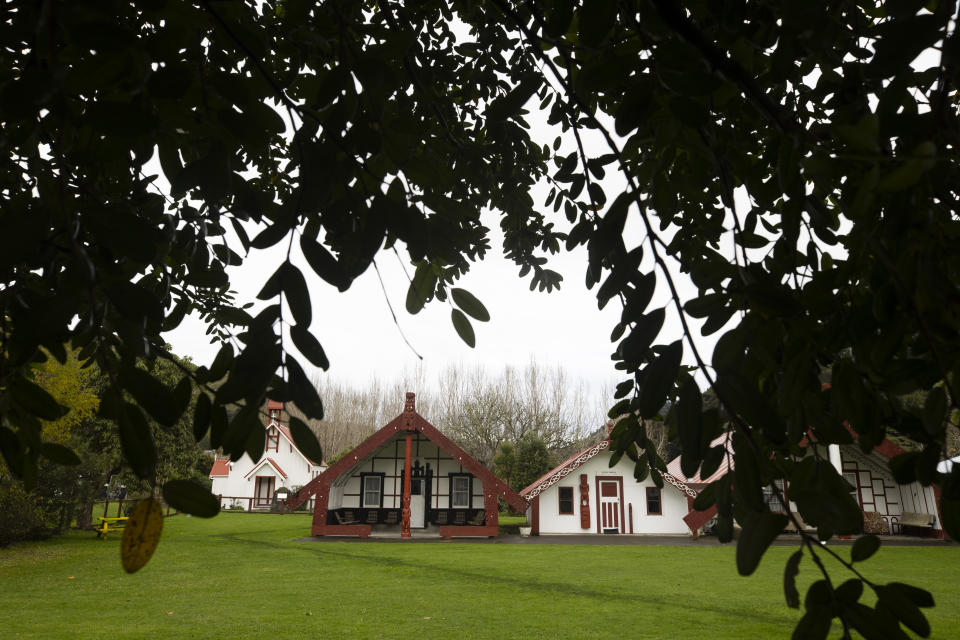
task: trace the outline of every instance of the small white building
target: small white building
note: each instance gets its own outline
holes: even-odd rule
[[[221,508],[226,509],[239,505],[246,510],[269,509],[276,493],[282,487],[289,489],[291,494],[318,476],[328,466],[322,462],[318,463],[307,458],[296,446],[288,427],[281,423],[282,403],[270,401],[267,406],[269,421],[266,427],[266,442],[264,455],[255,462],[246,453],[234,463],[227,459],[216,459],[210,473],[213,494],[220,496]]]
[[[696,492],[671,474],[663,473],[664,487],[659,489],[649,476],[642,482],[636,482],[633,473],[635,464],[626,457],[610,468],[610,440],[605,440],[575,454],[519,493],[529,503],[528,522],[534,535],[541,534],[689,534],[690,530],[682,518],[690,511]]]
[[[864,533],[881,534],[902,534],[941,538],[945,535],[940,520],[938,491],[933,485],[925,487],[918,482],[902,485],[897,483],[888,465],[889,460],[906,451],[889,439],[885,439],[869,453],[864,453],[857,444],[826,445],[829,462],[849,484],[864,516]],[[725,433],[711,442],[711,447],[724,446],[730,454],[724,457],[718,469],[709,477],[701,478],[699,471],[692,478],[685,478],[681,470],[679,457],[668,463],[667,468],[675,477],[684,478],[685,484],[697,492],[733,471],[733,450],[730,441],[731,433]],[[704,512],[692,510],[683,518],[690,528],[700,529],[718,513],[715,504]],[[764,488],[764,498],[773,512],[786,512],[785,507],[770,488]],[[789,500],[790,486],[778,480],[778,485],[788,499],[791,512],[797,512],[796,504]],[[848,427],[852,436],[856,437],[854,432]]]

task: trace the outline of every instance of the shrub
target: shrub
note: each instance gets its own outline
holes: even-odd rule
[[[35,495],[25,492],[19,484],[10,484],[2,483],[0,487],[0,547],[6,546],[14,542],[42,537],[46,534],[44,513],[39,500]]]

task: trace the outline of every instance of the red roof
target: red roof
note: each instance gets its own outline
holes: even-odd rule
[[[276,462],[276,461],[271,458],[267,458],[267,461],[280,473],[283,478],[287,478],[287,475],[280,467]]]
[[[209,477],[221,477],[229,475],[229,459],[216,459],[210,472]]]

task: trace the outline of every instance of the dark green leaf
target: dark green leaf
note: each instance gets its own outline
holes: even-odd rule
[[[129,367],[124,370],[120,380],[123,386],[136,400],[139,405],[143,408],[158,422],[167,426],[174,425],[182,413],[182,409],[178,412],[173,393],[165,386],[148,373],[137,367]]]
[[[453,309],[451,313],[451,319],[455,329],[460,337],[470,348],[475,348],[476,340],[473,328],[466,316],[462,312],[457,309]]]
[[[212,415],[210,398],[205,391],[201,391],[197,398],[193,416],[193,433],[195,441],[199,442],[207,432],[210,424]]]
[[[282,286],[288,304],[297,326],[305,329],[310,325],[312,318],[312,309],[310,297],[306,282],[303,275],[299,269],[290,263],[285,263]]]
[[[330,284],[337,287],[341,292],[346,291],[350,283],[343,275],[336,260],[330,252],[314,239],[302,234],[300,246],[305,258],[313,271],[324,280]]]
[[[329,361],[322,346],[318,340],[314,337],[310,331],[298,325],[290,328],[290,333],[291,337],[298,350],[314,365],[324,370],[328,369],[330,365]]]
[[[645,374],[641,390],[638,412],[641,418],[647,419],[655,417],[664,405],[668,391],[672,389],[678,373],[683,351],[681,339],[666,346],[660,356],[644,370]]]
[[[582,6],[578,12],[579,24],[579,41],[589,46],[598,46],[604,42],[614,27],[617,15],[617,0],[592,0]]]
[[[184,375],[173,390],[174,406],[172,411],[181,417],[191,403],[192,397],[192,381],[190,375]]]
[[[757,567],[763,555],[771,543],[783,530],[789,520],[785,514],[766,512],[763,513],[752,513],[743,524],[743,528],[737,545],[736,560],[739,573],[744,576],[751,575]]]
[[[287,369],[287,382],[292,397],[297,407],[309,418],[322,421],[324,414],[323,405],[315,387],[309,380],[300,366],[292,357],[286,357],[285,362]]]
[[[291,416],[289,422],[290,430],[296,445],[307,458],[318,464],[323,460],[323,455],[321,446],[316,436],[306,423],[295,417]]]
[[[274,222],[261,231],[258,235],[253,238],[251,242],[251,247],[259,249],[265,249],[273,246],[286,237],[292,231],[288,225],[281,222]]]
[[[867,640],[908,640],[908,636],[901,630],[896,620],[890,618],[875,610],[860,603],[850,603],[844,605],[844,617],[850,625],[862,635]]]
[[[573,0],[557,0],[548,5],[546,17],[545,32],[549,37],[556,38],[566,33],[572,20],[574,11],[574,4]]]
[[[857,602],[863,593],[863,582],[858,578],[851,578],[846,581],[835,590],[836,599],[848,605]]]
[[[456,288],[451,288],[451,295],[455,304],[464,312],[468,315],[479,321],[486,322],[490,320],[490,316],[484,305],[472,294],[464,289]]]
[[[140,408],[133,404],[124,402],[119,418],[118,423],[121,446],[126,460],[136,475],[144,479],[152,479],[157,459],[157,453],[150,428]]]
[[[930,633],[930,625],[926,618],[912,599],[911,595],[894,584],[875,587],[878,599],[877,607],[885,609],[910,629],[922,637],[928,637]]]
[[[256,426],[252,426],[247,432],[246,438],[243,443],[242,451],[248,455],[251,460],[259,460],[264,454],[266,439],[266,432],[259,423],[259,421],[256,421]]]
[[[506,119],[518,113],[539,88],[543,81],[542,75],[532,74],[522,80],[517,86],[504,96],[493,101],[486,110],[485,117],[488,121],[498,121]]]
[[[687,378],[680,388],[677,406],[677,426],[681,449],[681,469],[686,477],[693,477],[699,467],[702,460],[702,424],[701,420],[702,396],[699,388],[693,378]]]
[[[421,263],[417,267],[413,278],[408,289],[406,300],[406,308],[409,313],[415,315],[422,309],[425,304],[433,295],[437,279],[436,275],[431,264],[427,263]]]
[[[877,536],[873,535],[865,535],[856,540],[851,550],[851,558],[852,562],[858,562],[866,560],[873,555],[879,549],[881,542]]]
[[[18,477],[22,477],[23,473],[23,451],[20,440],[14,432],[9,428],[4,426],[0,426],[0,451],[9,468]]]
[[[15,402],[38,418],[49,421],[55,420],[66,414],[67,410],[59,405],[53,397],[45,390],[33,382],[23,377],[14,377],[9,387]]]
[[[827,638],[831,627],[832,619],[829,615],[824,615],[823,611],[808,611],[799,620],[792,636],[792,640],[823,640]]]
[[[209,380],[213,382],[219,381],[226,375],[233,363],[234,355],[234,349],[231,343],[225,343],[218,352],[210,368],[209,375]]]
[[[81,465],[81,461],[74,451],[67,447],[59,444],[48,442],[42,444],[41,453],[45,458],[62,465],[71,466]]]
[[[945,390],[941,385],[931,390],[924,405],[923,416],[923,420],[924,426],[929,434],[936,435],[942,428],[947,415],[948,399]]]
[[[208,518],[218,515],[220,508],[220,503],[219,499],[197,483],[189,480],[170,480],[163,485],[163,496],[165,502],[179,511],[196,516]]]
[[[786,601],[788,607],[796,609],[799,608],[799,593],[796,586],[796,578],[799,572],[799,565],[803,555],[802,549],[793,553],[786,563],[784,573],[784,593]]]
[[[696,497],[693,502],[693,508],[698,511],[705,511],[715,504],[715,489],[716,491],[715,483],[711,483],[704,488]]]
[[[897,582],[890,582],[887,587],[898,591],[904,596],[919,607],[934,607],[935,603],[931,593],[921,588],[908,584]]]

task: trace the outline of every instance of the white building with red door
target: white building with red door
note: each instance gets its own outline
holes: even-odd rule
[[[265,426],[266,434],[265,452],[261,458],[254,462],[247,453],[233,463],[227,458],[216,459],[210,473],[213,494],[220,496],[221,508],[228,509],[239,506],[247,510],[269,509],[276,493],[283,486],[292,493],[310,482],[326,469],[326,463],[309,460],[297,447],[288,428],[281,422],[283,407],[282,403],[270,401],[267,407],[269,421]]]
[[[690,530],[682,518],[690,511],[696,493],[683,482],[669,473],[664,473],[664,486],[660,489],[649,476],[642,482],[637,482],[633,475],[634,463],[625,456],[611,468],[610,440],[605,440],[575,454],[520,492],[529,505],[527,516],[533,534],[689,534]]]

